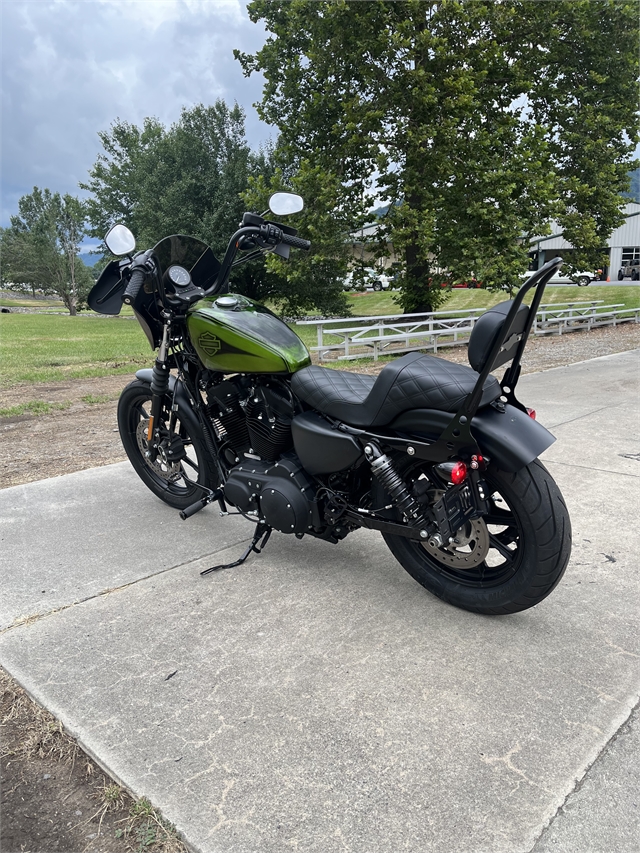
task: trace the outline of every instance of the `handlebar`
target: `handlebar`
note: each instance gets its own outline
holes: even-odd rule
[[[133,270],[131,277],[123,294],[122,299],[123,303],[132,306],[140,290],[145,282],[146,274],[139,268]]]
[[[234,258],[243,239],[248,237],[256,239],[259,246],[267,250],[276,248],[281,243],[307,252],[311,246],[310,241],[288,234],[274,223],[267,222],[256,216],[256,221],[242,227],[232,236],[214,282],[210,287],[204,290],[193,288],[188,294],[190,298],[180,300],[189,304],[205,296],[224,292]],[[133,306],[140,291],[153,267],[152,258],[153,253],[150,249],[147,253],[142,253],[133,260],[133,267],[129,281],[122,295],[122,303]]]
[[[295,248],[307,251],[310,249],[311,245],[310,241],[283,233],[282,236],[281,242]]]
[[[205,296],[215,293],[223,293],[228,282],[229,273],[240,242],[245,237],[261,237],[275,240],[274,246],[279,242],[304,250],[308,250],[312,244],[308,241],[285,233],[272,223],[263,223],[261,225],[254,224],[243,226],[231,237],[215,283],[205,292]]]

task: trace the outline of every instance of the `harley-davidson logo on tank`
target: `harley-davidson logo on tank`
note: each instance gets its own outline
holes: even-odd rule
[[[219,338],[209,332],[205,332],[199,336],[198,342],[200,347],[209,355],[214,356],[221,350],[221,342]]]

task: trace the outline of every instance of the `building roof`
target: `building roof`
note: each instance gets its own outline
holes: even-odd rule
[[[607,248],[619,247],[640,246],[640,204],[635,202],[628,202],[625,207],[626,222],[613,231],[607,243]],[[574,248],[569,242],[564,239],[561,227],[557,222],[551,221],[551,235],[534,237],[531,241],[531,247],[539,247],[549,251],[568,249]]]

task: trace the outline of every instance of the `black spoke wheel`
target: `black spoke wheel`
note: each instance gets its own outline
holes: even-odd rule
[[[490,513],[457,532],[458,543],[440,547],[384,533],[387,545],[406,571],[428,590],[446,602],[470,611],[495,615],[514,613],[536,605],[554,589],[565,571],[571,548],[570,520],[561,494],[548,470],[537,460],[514,474],[491,468],[484,475],[490,495]],[[402,473],[409,484],[420,477],[420,468],[415,466]]]
[[[184,509],[206,493],[195,483],[214,489],[217,484],[217,478],[208,460],[195,415],[179,408],[172,429],[169,433],[169,421],[172,402],[171,396],[167,396],[163,409],[160,427],[162,438],[160,449],[155,459],[147,455],[150,449],[147,434],[151,405],[151,392],[148,383],[136,380],[124,389],[118,402],[118,426],[124,449],[136,472],[151,491],[167,504],[178,509]],[[171,459],[172,454],[181,458]]]

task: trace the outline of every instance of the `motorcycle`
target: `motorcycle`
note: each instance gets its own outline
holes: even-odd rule
[[[202,241],[183,235],[168,236],[151,249],[135,253],[135,237],[123,224],[113,226],[104,241],[117,260],[109,262],[90,294],[89,307],[102,314],[116,315],[129,304],[157,355],[153,369],[140,369],[118,399],[118,426],[124,449],[136,472],[151,491],[187,519],[210,503],[217,503],[221,514],[238,513],[256,525],[252,541],[238,561],[206,569],[202,574],[241,565],[252,552],[261,553],[273,529],[302,539],[306,534],[336,544],[358,528],[377,530],[403,568],[432,594],[458,607],[484,614],[512,614],[537,604],[555,588],[565,571],[571,548],[570,520],[559,488],[537,457],[556,440],[515,396],[522,355],[546,284],[563,262],[555,257],[530,276],[514,298],[489,309],[477,320],[468,344],[469,367],[415,351],[394,359],[375,377],[313,365],[306,347],[294,332],[268,308],[228,289],[233,266],[271,251],[287,259],[291,248],[308,250],[311,243],[298,237],[295,228],[267,218],[267,214],[245,213],[220,262]],[[270,212],[279,218],[303,209],[301,197],[278,192],[270,200]],[[508,363],[501,383],[492,373]],[[525,293],[534,290],[531,306],[524,303]]]

